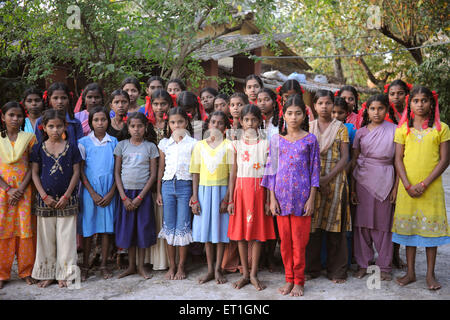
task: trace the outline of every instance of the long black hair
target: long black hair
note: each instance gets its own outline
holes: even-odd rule
[[[188,109],[194,109],[197,115],[193,116],[192,120],[201,120],[200,107],[200,105],[197,96],[193,93],[189,91],[183,91],[178,95],[177,100],[177,106],[182,108],[186,113]]]
[[[428,128],[432,128],[434,124],[435,118],[435,110],[437,101],[435,99],[432,92],[429,88],[422,86],[414,86],[410,93],[408,101],[407,110],[408,123],[409,127],[413,127],[414,120],[412,116],[411,118],[411,102],[415,95],[420,94],[425,94],[426,97],[430,100],[431,104],[430,114],[428,124]]]
[[[65,92],[68,97],[69,103],[68,107],[66,111],[69,115],[70,119],[74,119],[73,97],[73,93],[70,91],[67,85],[61,82],[54,82],[47,90],[47,98],[45,101],[44,108],[47,109],[51,108],[50,105],[50,99],[54,92],[60,90]]]
[[[357,89],[350,85],[344,85],[338,92],[338,97],[340,97],[343,92],[346,91],[351,91],[355,98],[355,105],[353,109],[354,114],[355,113],[358,113],[358,105],[359,99]]]
[[[281,87],[279,93],[280,97],[281,96],[291,90],[293,90],[298,94],[302,96],[303,96],[303,94],[301,86],[297,79],[290,79],[286,81],[285,81]]]
[[[38,128],[41,132],[42,138],[42,142],[46,141],[49,138],[47,134],[44,130],[43,128],[47,125],[50,120],[57,119],[61,120],[66,125],[66,121],[65,112],[62,110],[48,109],[43,112],[41,124],[42,127],[38,127]],[[65,136],[68,137],[67,131],[65,131]]]
[[[264,88],[264,84],[262,80],[259,76],[254,74],[252,74],[248,75],[245,79],[245,88],[246,86],[248,81],[254,79],[252,80],[256,80],[260,86],[260,88]]]
[[[279,124],[279,108],[278,104],[277,97],[276,93],[272,90],[268,88],[262,88],[257,94],[257,98],[260,93],[267,93],[271,99],[272,101],[273,111],[272,122],[273,126],[277,127]]]
[[[319,98],[324,97],[329,97],[331,100],[333,104],[334,102],[334,96],[332,92],[328,90],[323,90],[321,89],[316,92],[314,97],[313,100],[313,105],[314,103],[315,105]]]
[[[5,104],[1,109],[0,115],[6,115],[6,114],[9,110],[14,108],[18,108],[22,111],[23,117],[23,122],[21,126],[21,130],[23,131],[25,126],[25,115],[26,117],[25,109],[21,104],[15,101],[10,101]],[[0,127],[1,137],[5,139],[7,135],[7,131],[6,124],[4,124],[0,116]]]
[[[260,122],[260,129],[263,129],[264,124],[263,123],[263,116],[261,111],[256,105],[250,104],[246,104],[241,111],[240,118],[241,120],[249,113],[254,115]]]
[[[398,124],[398,121],[396,120],[393,108],[390,105],[388,96],[384,94],[379,94],[371,96],[368,100],[367,100],[363,115],[363,120],[361,126],[362,128],[370,123],[370,119],[368,114],[368,110],[370,106],[373,102],[378,102],[382,104],[386,109],[389,114],[390,119],[396,124]]]
[[[335,97],[333,105],[334,106],[339,107],[346,111],[348,113],[352,111],[350,109],[349,111],[349,106],[345,99],[339,96]]]
[[[130,132],[129,134],[128,128],[132,119],[137,119],[142,122],[143,125],[145,126],[144,139],[157,145],[157,136],[153,126],[151,122],[149,122],[147,118],[143,113],[139,112],[133,112],[128,115],[127,118],[126,126],[123,127],[123,135],[124,139],[130,139],[131,137]]]
[[[303,100],[302,95],[298,94],[294,94],[289,97],[286,102],[283,106],[283,113],[284,115],[288,107],[292,106],[296,106],[300,107],[305,117],[301,127],[304,131],[309,132],[309,123],[308,119],[306,106]],[[285,136],[287,133],[287,126],[284,125],[284,119],[280,119],[279,124],[279,129],[280,135]]]
[[[163,99],[168,103],[169,107],[169,109],[173,107],[173,101],[169,93],[164,89],[158,89],[152,92],[151,99],[153,102],[154,100],[159,98]]]
[[[151,82],[155,81],[159,81],[164,89],[164,80],[159,76],[152,76],[147,80],[147,84],[146,82],[147,87],[149,87],[151,83]]]
[[[191,136],[193,136],[193,129],[189,118],[186,112],[183,108],[179,107],[175,107],[171,109],[170,109],[168,113],[167,119],[165,120],[164,131],[164,137],[169,139],[172,134],[172,133],[169,126],[169,121],[171,116],[176,115],[180,115],[186,120],[187,124],[186,130],[188,131]]]
[[[139,80],[133,77],[126,77],[122,82],[120,88],[123,89],[123,87],[127,84],[133,84],[137,89],[140,95],[142,89]]]
[[[105,107],[101,106],[94,106],[89,112],[88,123],[91,130],[94,130],[92,124],[93,118],[96,113],[104,113],[108,122],[108,124],[107,131],[111,126],[111,119],[108,112]]]
[[[225,125],[226,130],[231,128],[231,124],[229,119],[226,114],[222,111],[218,110],[219,111],[215,111],[212,113],[210,115],[206,120],[204,123],[203,128],[203,133],[205,133],[208,129],[210,121],[213,116],[218,116],[222,117]]]
[[[175,79],[171,79],[167,82],[166,89],[167,89],[169,84],[172,83],[177,83],[179,86],[181,90],[181,91],[185,91],[186,90],[186,86],[184,82],[181,79],[177,78],[173,78]]]
[[[85,110],[86,108],[85,100],[88,92],[91,91],[98,91],[101,96],[102,100],[100,104],[100,105],[104,105],[105,100],[104,91],[102,87],[99,84],[95,83],[89,83],[83,90],[83,92],[81,98],[81,109],[79,110]]]
[[[25,101],[29,95],[34,94],[38,95],[41,99],[42,100],[43,100],[43,94],[42,90],[41,90],[36,87],[30,87],[25,90],[22,97],[23,97],[21,102],[24,106],[25,102]],[[44,101],[41,102],[43,102],[43,108],[44,106]]]
[[[388,94],[391,87],[398,86],[403,87],[401,88],[405,91],[405,95],[408,95],[410,91],[409,87],[408,87],[407,83],[400,79],[397,79],[393,81],[388,85],[386,92]]]

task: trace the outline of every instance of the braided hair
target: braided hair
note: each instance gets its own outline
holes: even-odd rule
[[[368,110],[370,106],[373,102],[378,102],[382,104],[386,109],[389,114],[389,118],[394,122],[392,123],[398,124],[398,122],[395,117],[394,111],[389,102],[388,96],[384,94],[377,94],[379,95],[374,95],[369,98],[366,103],[366,107],[363,113],[363,120],[361,126],[362,128],[370,123],[370,119],[368,114]]]
[[[177,100],[177,106],[181,107],[186,112],[191,109],[196,111],[194,116],[193,114],[192,120],[201,120],[200,107],[197,96],[192,92],[188,91],[183,91],[178,95]]]
[[[181,91],[185,91],[186,90],[186,86],[182,80],[178,78],[176,78],[169,80],[167,83],[166,89],[167,89],[169,84],[172,83],[177,83],[179,86],[181,90]]]
[[[43,128],[47,125],[50,120],[58,119],[61,120],[66,126],[66,121],[65,112],[62,110],[48,109],[43,112],[41,124],[38,128],[40,130],[42,137],[42,142],[46,141],[49,138],[47,134],[44,130]],[[67,137],[68,136],[67,131],[65,131],[65,136]]]
[[[151,82],[155,81],[159,81],[163,88],[164,88],[164,81],[161,77],[157,76],[151,76],[147,81],[146,85],[148,86],[146,87],[149,87],[151,83]]]
[[[68,97],[69,103],[69,105],[66,111],[69,115],[70,119],[74,119],[73,96],[73,94],[69,89],[67,85],[61,82],[54,82],[47,90],[47,99],[45,100],[44,109],[49,109],[51,108],[50,103],[51,96],[52,96],[54,92],[60,90],[65,92]]]
[[[139,80],[133,77],[126,77],[122,82],[120,88],[123,89],[126,84],[133,84],[135,86],[139,93],[140,94],[142,89]]]
[[[130,139],[131,137],[130,132],[129,134],[128,128],[130,124],[132,119],[137,119],[142,122],[142,123],[145,127],[144,137],[144,140],[151,142],[157,145],[157,136],[153,126],[151,122],[149,122],[147,118],[143,113],[139,112],[131,112],[127,117],[127,121],[126,126],[123,127],[123,130],[127,130],[124,133],[124,139]]]
[[[241,111],[240,117],[241,121],[245,116],[245,115],[249,114],[249,113],[254,115],[260,122],[260,124],[259,128],[262,129],[263,129],[263,116],[261,110],[256,106],[252,104],[246,104]]]
[[[261,93],[267,93],[272,101],[273,114],[272,118],[272,122],[273,126],[277,127],[279,123],[279,108],[277,100],[277,96],[275,92],[268,88],[263,88],[258,92],[257,96],[258,95]]]
[[[186,129],[192,137],[193,135],[193,129],[189,118],[185,110],[181,107],[174,107],[169,110],[167,118],[165,121],[164,130],[164,137],[166,138],[170,138],[172,134],[172,131],[170,130],[169,123],[170,117],[174,115],[180,115],[184,118],[187,123],[187,125]]]
[[[99,84],[95,83],[89,83],[83,90],[83,92],[81,98],[81,109],[79,110],[84,110],[87,108],[85,102],[86,97],[88,92],[93,91],[97,91],[101,95],[102,101],[100,104],[103,105],[105,101],[104,91],[102,87]]]
[[[108,124],[107,131],[111,126],[111,119],[105,107],[101,106],[95,106],[89,111],[88,124],[92,131],[94,130],[92,124],[93,118],[96,113],[104,113],[108,122]]]
[[[345,91],[348,91],[352,93],[355,98],[355,104],[353,110],[354,113],[358,113],[358,93],[356,89],[352,86],[348,85],[344,86],[337,92],[337,94],[340,98],[341,94]]]
[[[19,103],[15,101],[10,101],[5,104],[1,109],[1,110],[0,114],[4,116],[5,116],[7,112],[11,109],[15,108],[19,108],[22,112],[23,116],[23,121],[21,126],[21,130],[23,131],[25,126],[25,117],[26,115],[24,107]],[[6,124],[3,123],[3,121],[0,116],[0,128],[1,136],[2,138],[6,138],[7,134],[7,129]]]
[[[151,99],[153,101],[156,99],[160,98],[165,100],[168,104],[170,110],[173,106],[173,101],[169,93],[164,89],[158,89],[152,92]]]
[[[283,94],[288,92],[292,90],[296,92],[296,94],[298,94],[303,97],[303,94],[301,86],[299,82],[295,79],[290,79],[283,83],[283,84],[281,87],[279,93],[281,97]]]
[[[408,103],[408,108],[407,112],[408,122],[409,127],[413,127],[414,121],[413,117],[411,117],[411,102],[415,95],[419,94],[423,94],[430,100],[431,106],[428,122],[428,128],[432,128],[434,124],[435,118],[435,110],[437,101],[435,99],[432,92],[429,88],[422,86],[415,86],[411,91],[409,96]]]
[[[408,95],[410,90],[407,84],[408,83],[406,83],[400,79],[396,79],[388,85],[386,94],[387,93],[389,93],[390,88],[396,86],[400,86],[404,90],[406,95]]]
[[[231,128],[231,124],[229,119],[226,114],[222,111],[218,110],[219,111],[215,111],[211,114],[210,115],[204,123],[203,128],[203,134],[209,129],[209,125],[210,121],[213,116],[218,116],[222,117],[223,120],[225,125],[225,129],[229,129]]]
[[[288,98],[286,102],[283,106],[283,115],[284,115],[288,107],[293,106],[299,106],[305,116],[305,118],[302,124],[301,125],[301,129],[302,129],[307,132],[309,132],[309,122],[307,117],[307,113],[306,106],[301,95],[299,94],[294,94]],[[278,127],[279,127],[279,129],[280,135],[285,136],[287,133],[287,127],[284,122],[286,122],[284,120],[280,119]]]

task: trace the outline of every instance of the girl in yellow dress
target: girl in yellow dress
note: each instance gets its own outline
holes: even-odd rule
[[[437,252],[437,246],[450,243],[450,231],[447,220],[443,187],[441,175],[449,165],[449,146],[450,134],[448,126],[440,121],[437,94],[424,87],[414,87],[411,92],[401,120],[395,134],[396,149],[395,166],[401,180],[399,185],[393,224],[393,242],[406,246],[407,268],[407,275],[396,279],[401,286],[416,281],[415,264],[416,247],[426,247],[427,265],[426,279],[429,290],[435,290],[441,287],[435,278],[434,269]],[[412,111],[414,117],[410,116]]]

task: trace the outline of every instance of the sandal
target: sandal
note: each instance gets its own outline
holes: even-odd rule
[[[99,269],[101,274],[104,279],[108,279],[113,277],[113,274],[111,270],[106,266],[101,266]]]

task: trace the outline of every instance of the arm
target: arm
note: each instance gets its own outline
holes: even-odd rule
[[[52,196],[46,194],[45,190],[42,186],[39,175],[39,164],[33,161],[32,166],[32,179],[35,186],[41,197],[46,205],[50,207],[54,208],[57,202],[54,200]]]
[[[157,187],[157,197],[156,202],[159,206],[163,206],[161,190],[162,186],[162,178],[164,174],[165,166],[165,154],[160,149],[159,151],[159,155],[160,153],[159,160],[158,168]]]
[[[193,190],[192,195],[189,202],[189,206],[193,208],[192,209],[193,214],[199,215],[200,213],[200,206],[198,202],[198,197],[199,177],[199,173],[192,173],[192,182]]]
[[[133,205],[137,208],[139,207],[143,200],[142,200],[150,190],[156,179],[157,173],[157,162],[156,158],[151,158],[149,162],[150,177],[138,196],[132,201]]]
[[[81,176],[81,180],[83,184],[88,191],[92,198],[95,204],[98,206],[100,205],[99,203],[102,199],[102,197],[98,194],[95,191],[91,185],[85,173],[84,166],[85,168],[85,163],[84,159],[81,163],[81,168],[80,172]]]
[[[356,192],[356,181],[352,174],[351,177],[351,194],[350,198],[351,202],[353,205],[357,205],[359,203],[358,200]],[[360,154],[360,150],[359,148],[355,148],[354,150],[353,148],[353,152],[351,164],[352,172],[356,166],[356,162]]]
[[[344,169],[347,163],[348,159],[349,147],[349,143],[343,142],[342,142],[340,146],[340,150],[341,158],[337,163],[335,167],[329,172],[329,174],[322,178],[325,179],[326,177],[327,183],[326,181],[327,184],[337,175]]]
[[[108,192],[100,201],[98,205],[102,207],[105,207],[109,205],[114,197],[116,189],[116,183],[114,182],[111,187],[111,188]]]
[[[62,197],[59,200],[55,206],[56,209],[64,209],[66,206],[68,202],[70,196],[72,195],[73,191],[79,182],[80,172],[80,163],[76,163],[74,164],[73,165],[73,174],[70,181],[69,185],[66,191]]]
[[[237,173],[237,153],[234,153],[233,158],[234,159],[231,172],[230,171],[229,184],[229,196],[228,200],[229,204],[228,206],[228,210],[227,210],[230,215],[234,215],[234,205],[233,200],[235,184]]]
[[[396,171],[398,176],[402,181],[404,187],[410,189],[406,191],[411,197],[415,197],[419,196],[418,192],[412,187],[407,177],[406,170],[403,162],[404,152],[404,145],[402,144],[396,143],[395,157],[395,161],[394,163]]]
[[[310,195],[306,203],[305,204],[304,210],[305,212],[304,216],[310,216],[313,214],[314,210],[314,206],[316,193],[317,191],[317,187],[312,187],[310,193]]]
[[[115,162],[114,169],[115,181],[117,189],[119,193],[120,198],[124,203],[125,208],[129,211],[133,210],[133,206],[131,200],[126,196],[121,178],[122,157],[115,155]]]

